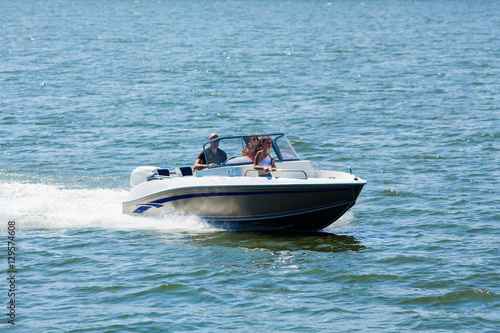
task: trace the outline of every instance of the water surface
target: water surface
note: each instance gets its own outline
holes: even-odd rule
[[[499,154],[500,4],[495,1],[365,1],[105,1],[6,1],[1,2],[0,43],[0,229],[7,244],[8,221],[16,221],[16,327],[9,325],[4,314],[2,328],[44,332],[259,331],[301,332],[368,331],[495,332],[499,326]],[[210,133],[229,134],[285,131],[301,157],[314,162],[349,164],[356,174],[369,181],[353,209],[333,225],[319,233],[295,235],[230,232],[212,228],[197,216],[176,214],[154,218],[124,216],[120,209],[129,189],[129,173],[138,165],[156,165],[168,168],[192,164]],[[7,280],[3,278],[0,293],[4,310],[9,301]],[[8,277],[5,246],[0,255],[3,277]]]

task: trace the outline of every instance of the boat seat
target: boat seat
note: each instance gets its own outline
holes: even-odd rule
[[[193,176],[193,172],[191,168],[192,167],[177,167],[176,169],[176,173],[180,176],[182,177],[189,176]]]
[[[170,171],[167,169],[157,169],[158,175],[165,176],[170,176]]]

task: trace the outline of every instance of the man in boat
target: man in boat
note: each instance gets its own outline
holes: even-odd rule
[[[195,171],[203,169],[209,166],[218,165],[222,164],[223,162],[227,160],[227,154],[223,150],[219,149],[219,141],[215,141],[210,143],[210,147],[201,152],[198,157],[195,163],[193,168]],[[215,132],[209,136],[209,140],[213,140],[219,138],[219,137]],[[206,162],[208,158],[208,163]]]

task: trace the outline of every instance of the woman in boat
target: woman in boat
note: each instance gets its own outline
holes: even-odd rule
[[[268,136],[264,136],[259,139],[257,146],[255,147],[254,164],[254,169],[258,170],[259,177],[271,177],[271,172],[276,170],[275,160],[269,153],[272,147],[272,139]]]
[[[243,155],[241,156],[247,156],[253,163],[254,161],[254,156],[252,155],[255,151],[255,149],[258,143],[259,139],[258,137],[254,136],[250,137],[246,137],[246,139],[248,142],[248,144],[244,146],[244,147],[241,154]],[[257,135],[254,133],[249,133],[249,135]]]

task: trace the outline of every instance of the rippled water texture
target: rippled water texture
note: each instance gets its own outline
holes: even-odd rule
[[[288,1],[0,1],[0,239],[2,330],[10,329],[29,332],[199,332],[305,332],[366,331],[495,332],[500,326],[499,207],[500,3],[496,1]],[[285,131],[299,154],[315,163],[349,164],[355,173],[368,181],[355,206],[342,219],[318,234],[271,234],[232,232],[214,229],[197,216],[176,214],[153,218],[123,216],[120,203],[127,197],[129,173],[138,165],[178,166],[191,165],[211,132],[226,135]],[[16,223],[16,327],[8,324],[7,241],[9,220]]]

